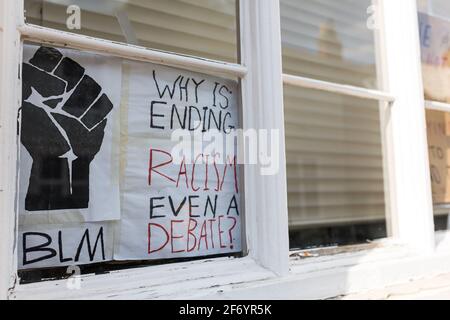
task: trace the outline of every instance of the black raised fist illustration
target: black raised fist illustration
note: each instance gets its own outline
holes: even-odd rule
[[[21,142],[30,154],[33,160],[28,189],[25,202],[25,209],[29,211],[86,208],[89,204],[89,178],[90,164],[100,150],[104,136],[104,132],[107,122],[106,117],[112,109],[113,105],[107,96],[103,94],[101,86],[89,76],[85,74],[85,69],[72,59],[65,57],[55,48],[40,47],[28,63],[23,64],[23,85],[22,108]]]

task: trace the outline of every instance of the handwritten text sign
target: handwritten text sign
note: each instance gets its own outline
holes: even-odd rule
[[[426,99],[446,102],[450,102],[450,22],[446,20],[442,19],[419,12],[419,25],[421,45],[422,70],[424,87],[424,92]]]
[[[129,89],[126,110],[127,123],[122,123],[122,135],[127,142],[123,157],[122,200],[122,216],[116,237],[115,260],[138,259],[153,259],[187,257],[236,252],[241,251],[241,211],[239,183],[239,169],[237,163],[236,145],[226,150],[209,149],[203,145],[199,148],[185,147],[186,154],[175,159],[172,151],[179,146],[179,142],[172,139],[173,133],[192,134],[192,141],[201,143],[202,136],[213,131],[223,137],[232,134],[238,125],[237,97],[238,91],[237,82],[156,65],[137,63],[131,63],[127,65]]]

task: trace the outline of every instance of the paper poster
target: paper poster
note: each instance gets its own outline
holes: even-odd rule
[[[24,50],[22,78],[23,82],[23,101],[21,111],[20,186],[19,203],[20,225],[51,224],[69,222],[91,222],[115,220],[120,219],[119,158],[121,82],[122,64],[120,59],[72,50],[25,45]]]
[[[431,100],[445,102],[450,102],[450,21],[432,16],[423,13],[419,13],[419,18],[421,49],[422,69],[425,97],[427,100]]]
[[[426,110],[427,132],[429,153],[430,169],[432,189],[433,203],[446,203],[450,202],[450,121],[450,115],[440,111]]]
[[[239,128],[239,117],[237,105],[238,82],[148,63],[129,62],[120,59],[72,50],[26,45],[24,49],[23,78],[23,99],[21,111],[21,126],[19,214],[19,269],[26,269],[84,264],[115,260],[145,260],[215,255],[241,251],[241,195],[235,130]]]
[[[157,65],[141,63],[129,63],[127,67],[129,79],[128,103],[124,112],[126,116],[122,126],[122,135],[126,141],[121,187],[122,216],[116,231],[114,259],[119,260],[177,258],[236,252],[241,251],[241,210],[239,183],[239,168],[237,164],[236,143],[226,149],[200,143],[212,132],[218,134],[217,140],[227,137],[238,127],[237,82]],[[185,134],[201,146],[183,146],[184,150],[192,151],[177,157],[175,150],[180,147],[179,141],[172,139],[174,133],[181,135]]]
[[[63,225],[39,225],[22,227],[18,236],[18,242],[19,252],[18,259],[19,269],[25,269],[86,264],[102,262],[112,260],[113,252],[113,229],[111,221],[110,223],[91,223],[81,224],[77,223],[73,224],[67,223]]]

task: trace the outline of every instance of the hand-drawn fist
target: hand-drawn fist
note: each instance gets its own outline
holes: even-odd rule
[[[25,209],[30,211],[87,208],[89,203],[89,174],[90,164],[100,150],[104,136],[104,132],[107,122],[106,117],[112,109],[113,105],[107,96],[103,94],[101,86],[89,76],[85,74],[85,69],[72,59],[65,57],[56,49],[47,47],[40,47],[28,63],[23,63],[22,78],[23,84],[21,137],[21,142],[31,155],[33,161],[25,203]]]

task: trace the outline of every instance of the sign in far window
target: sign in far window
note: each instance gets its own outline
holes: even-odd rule
[[[450,203],[450,176],[449,172],[450,164],[450,114],[441,111],[431,110],[426,110],[426,114],[427,132],[429,153],[430,169],[432,189],[433,201],[436,204]]]
[[[56,0],[25,0],[25,14],[27,23],[90,36],[142,46],[155,49],[213,59],[232,62],[237,62],[236,0],[206,1],[198,0]]]
[[[134,62],[87,52],[26,44],[24,48],[23,78],[23,96],[21,124],[19,211],[19,269],[31,269],[112,261],[170,259],[235,253],[241,251],[241,209],[236,140],[231,144],[209,144],[204,142],[229,137],[239,128],[237,98],[239,92],[237,81],[143,62]]]

